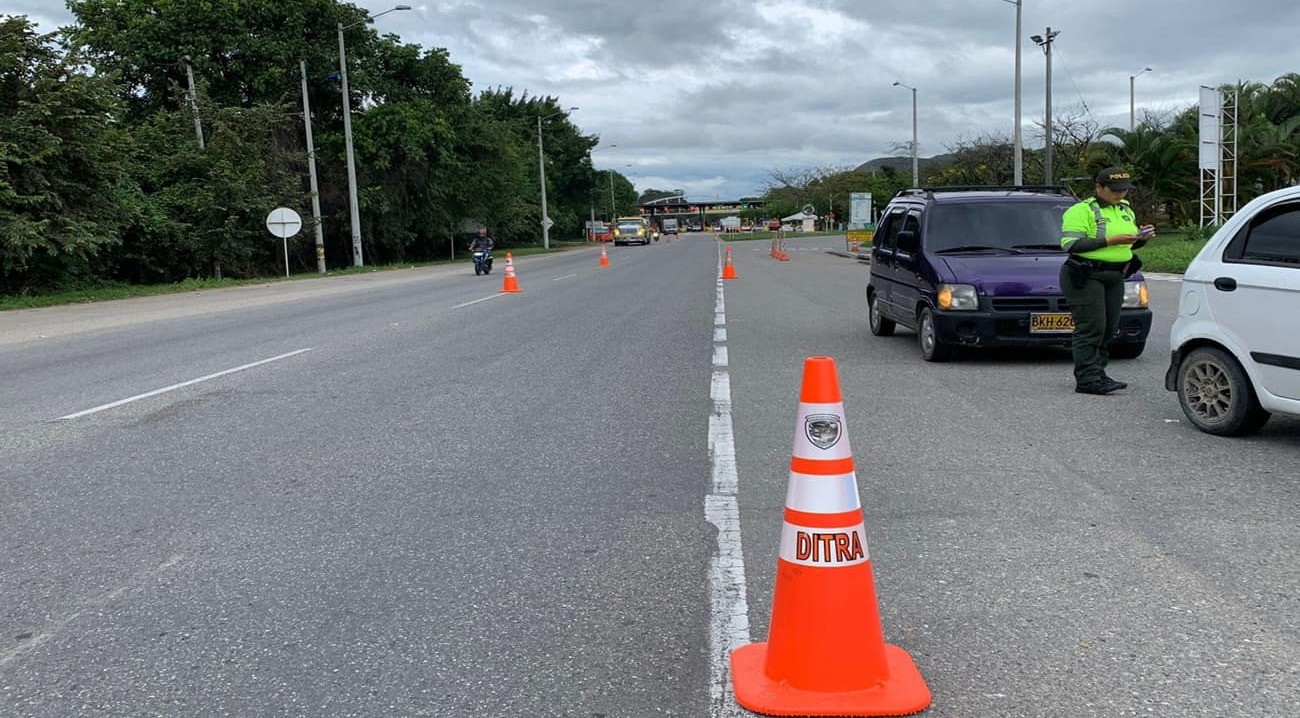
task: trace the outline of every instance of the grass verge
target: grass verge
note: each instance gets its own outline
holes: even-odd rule
[[[1162,231],[1148,245],[1136,251],[1142,260],[1144,271],[1160,272],[1181,274],[1204,245],[1206,240],[1189,238],[1185,233],[1174,231]]]
[[[31,294],[0,296],[0,311],[95,302],[259,284],[326,277],[379,272],[458,263],[468,264],[470,260],[467,251],[463,257],[459,256],[454,261],[448,260],[341,268],[328,271],[324,276],[314,272],[285,276],[232,279],[189,279],[179,282],[163,284],[138,285],[116,282],[103,282]],[[586,242],[553,242],[550,250],[532,246],[498,249],[494,253],[502,258],[507,251],[516,256],[550,253],[583,246]]]

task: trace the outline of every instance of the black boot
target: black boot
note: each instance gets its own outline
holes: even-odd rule
[[[1099,395],[1105,395],[1110,393],[1119,388],[1114,382],[1110,382],[1105,379],[1099,379],[1092,381],[1077,385],[1075,391],[1077,393]]]

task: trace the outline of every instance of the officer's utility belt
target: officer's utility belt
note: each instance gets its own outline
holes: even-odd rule
[[[1094,271],[1126,271],[1130,262],[1107,262],[1081,257],[1071,257],[1069,261],[1074,261],[1082,264]]]
[[[1113,271],[1122,273],[1125,278],[1131,276],[1141,268],[1142,264],[1139,258],[1135,255],[1128,262],[1106,262],[1072,255],[1065,260],[1065,268],[1072,283],[1076,289],[1082,290],[1093,272]]]

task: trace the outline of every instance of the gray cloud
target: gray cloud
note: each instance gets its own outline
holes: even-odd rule
[[[581,107],[572,120],[603,141],[593,154],[597,167],[619,169],[644,187],[680,187],[709,196],[740,196],[759,192],[770,170],[823,165],[856,165],[911,139],[911,95],[891,83],[897,80],[917,87],[921,154],[938,154],[959,139],[1012,132],[1015,7],[1002,0],[917,0],[895,3],[854,0],[666,0],[648,5],[599,0],[433,0],[411,12],[389,14],[376,21],[376,29],[428,47],[446,47],[477,89],[508,85]],[[1138,107],[1168,113],[1194,104],[1198,86],[1246,80],[1265,82],[1300,68],[1300,51],[1291,35],[1300,22],[1300,5],[1279,0],[1253,0],[1249,5],[1201,0],[1101,0],[1072,4],[1025,1],[1023,9],[1023,120],[1027,145],[1035,143],[1044,103],[1044,57],[1028,38],[1050,25],[1061,32],[1053,48],[1055,112],[1080,112],[1104,127],[1128,123],[1128,76],[1149,65],[1154,69],[1137,80]],[[48,30],[73,19],[57,0],[1,0],[0,13],[28,13]],[[377,12],[392,6],[385,0],[364,0],[358,4]]]

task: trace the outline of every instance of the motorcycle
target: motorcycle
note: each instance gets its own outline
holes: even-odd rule
[[[492,267],[493,258],[488,250],[481,249],[472,251],[475,273],[477,277],[483,274],[490,274]]]

